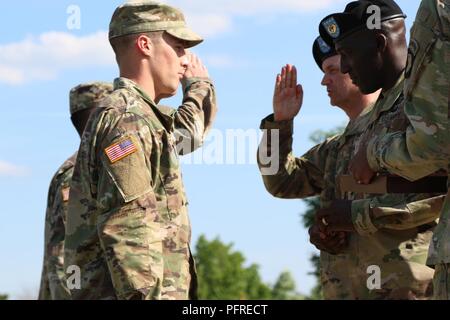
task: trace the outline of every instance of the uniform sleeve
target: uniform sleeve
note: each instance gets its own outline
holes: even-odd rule
[[[380,229],[405,230],[415,228],[425,224],[431,223],[438,218],[445,199],[444,195],[434,197],[421,200],[408,202],[403,201],[395,206],[382,205],[386,203],[386,199],[389,195],[382,196],[365,199],[352,201],[352,220],[357,233],[363,236],[374,234]]]
[[[156,207],[156,199],[152,187],[152,179],[149,168],[151,165],[148,158],[154,141],[151,133],[139,125],[140,119],[133,115],[127,115],[111,130],[102,138],[101,148],[97,151],[102,164],[99,175],[100,179],[97,198],[99,202],[105,209],[97,219],[97,230],[116,294],[119,299],[152,299],[158,296],[161,289],[163,277],[162,242],[161,230]]]
[[[50,290],[45,261],[44,261],[41,275],[41,279],[38,297],[38,300],[51,300],[51,295]]]
[[[266,188],[269,193],[276,197],[289,199],[296,198],[304,198],[318,194],[324,187],[324,168],[328,153],[328,143],[326,142],[313,148],[300,158],[294,157],[292,152],[293,132],[293,122],[289,121],[277,122],[273,121],[273,114],[263,120],[260,127],[264,132],[263,138],[258,149],[258,165]]]
[[[449,115],[450,61],[450,43],[446,34],[447,40],[443,41],[444,35],[435,39],[433,32],[429,37],[424,34],[431,31],[418,24],[413,27],[407,73],[411,71],[411,76],[405,81],[405,93],[406,99],[405,112],[410,122],[406,132],[398,132],[375,138],[369,142],[367,150],[367,158],[372,169],[376,171],[385,168],[392,173],[402,176],[410,180],[416,180],[433,173],[439,169],[446,168],[450,154],[448,141],[449,131],[448,119]],[[449,26],[449,6],[445,5],[445,9],[437,5],[443,23]],[[419,10],[417,21],[421,15]],[[421,5],[427,5],[423,1]]]
[[[187,154],[194,151],[203,144],[205,136],[212,127],[217,111],[216,95],[214,86],[212,82],[209,78],[190,78],[182,82],[183,88],[183,103],[177,110],[175,114],[175,135],[177,139],[177,148],[180,154]]]
[[[47,205],[45,217],[44,243],[43,265],[42,269],[40,287],[38,296],[38,300],[52,300],[50,289],[48,273],[47,265],[50,253],[48,252],[49,248],[50,240],[51,217],[51,213],[54,209],[55,201],[55,196],[56,192],[55,187],[55,177],[53,177],[49,187],[47,198]]]

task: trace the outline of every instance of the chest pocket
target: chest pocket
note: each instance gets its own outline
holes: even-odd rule
[[[405,90],[404,92],[406,99],[410,99],[412,93],[421,75],[421,73],[427,64],[430,63],[432,50],[439,38],[440,34],[437,27],[439,23],[435,14],[432,14],[427,8],[422,8],[419,12],[416,20],[411,31],[411,38],[408,50],[408,54],[407,65],[405,71]]]

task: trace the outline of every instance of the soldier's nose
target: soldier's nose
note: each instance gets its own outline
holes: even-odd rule
[[[181,64],[185,70],[186,69],[189,67],[189,63],[190,63],[189,59],[187,55],[184,55],[181,59]]]

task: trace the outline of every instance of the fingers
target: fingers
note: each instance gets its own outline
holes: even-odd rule
[[[282,79],[281,74],[278,74],[276,77],[275,86],[275,90],[274,88],[275,94],[278,94],[281,90],[281,83]]]
[[[292,76],[290,86],[292,88],[296,88],[297,84],[297,70],[295,66],[294,67],[293,65],[291,70]]]
[[[343,240],[343,239],[338,236],[334,236],[336,237],[329,237],[324,240],[324,245],[327,247],[332,248],[336,248],[340,246]]]
[[[185,77],[209,77],[208,69],[206,67],[202,62],[200,58],[192,52],[188,51],[184,57],[184,60],[185,58],[187,62],[185,65],[186,70],[185,75]]]
[[[283,67],[281,73],[281,89],[285,89],[286,88],[286,84],[287,68],[285,67]]]
[[[205,68],[203,64],[198,56],[192,53],[190,53],[189,56],[190,62],[190,66],[195,69],[200,69],[204,70]]]
[[[299,101],[299,104],[302,105],[303,101],[303,87],[301,85],[297,85],[296,88],[296,96]]]
[[[346,247],[348,244],[348,234],[344,232],[339,232],[338,234],[339,240],[340,238],[339,245],[342,247]]]
[[[337,254],[342,253],[344,249],[348,246],[347,239],[348,239],[347,234],[343,232],[335,234],[334,236],[329,236],[324,239],[320,236],[320,232],[318,232],[317,226],[312,226],[309,231],[310,237],[310,242],[318,249],[329,253],[334,255]]]
[[[288,64],[286,66],[282,67],[280,77],[281,77],[280,81],[281,81],[280,85],[280,89],[291,88],[296,88],[297,84],[297,71],[295,67],[295,66]]]
[[[328,218],[329,216],[326,210],[327,209],[321,209],[317,211],[315,215],[315,224],[320,231],[320,232],[325,234],[329,234],[328,225]]]
[[[286,88],[290,88],[292,87],[291,84],[293,75],[292,72],[292,66],[288,64],[287,66],[286,64],[286,77],[285,82],[286,82],[285,86]]]
[[[323,244],[323,240],[321,237],[316,224],[309,229],[310,241],[311,245],[312,244],[318,249],[322,251],[326,251],[326,249],[324,245]]]
[[[330,211],[328,208],[324,208],[317,210],[315,214],[315,220],[317,224],[326,225],[329,224],[324,222],[329,222],[331,212]]]
[[[338,233],[333,236],[329,236],[325,239],[311,239],[314,245],[320,250],[322,250],[334,255],[337,254],[342,253],[344,250],[348,245],[348,237],[346,233],[342,232],[341,232],[339,233]]]
[[[342,236],[338,234],[336,236],[332,237],[328,237],[324,240],[322,241],[321,246],[323,246],[327,252],[331,253],[332,254],[337,254],[343,252],[343,251],[347,246],[347,241],[348,237],[344,232]]]

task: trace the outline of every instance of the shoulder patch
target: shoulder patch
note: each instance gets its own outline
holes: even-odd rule
[[[112,164],[136,152],[137,152],[137,148],[131,137],[128,137],[106,148],[104,151],[111,163]]]

